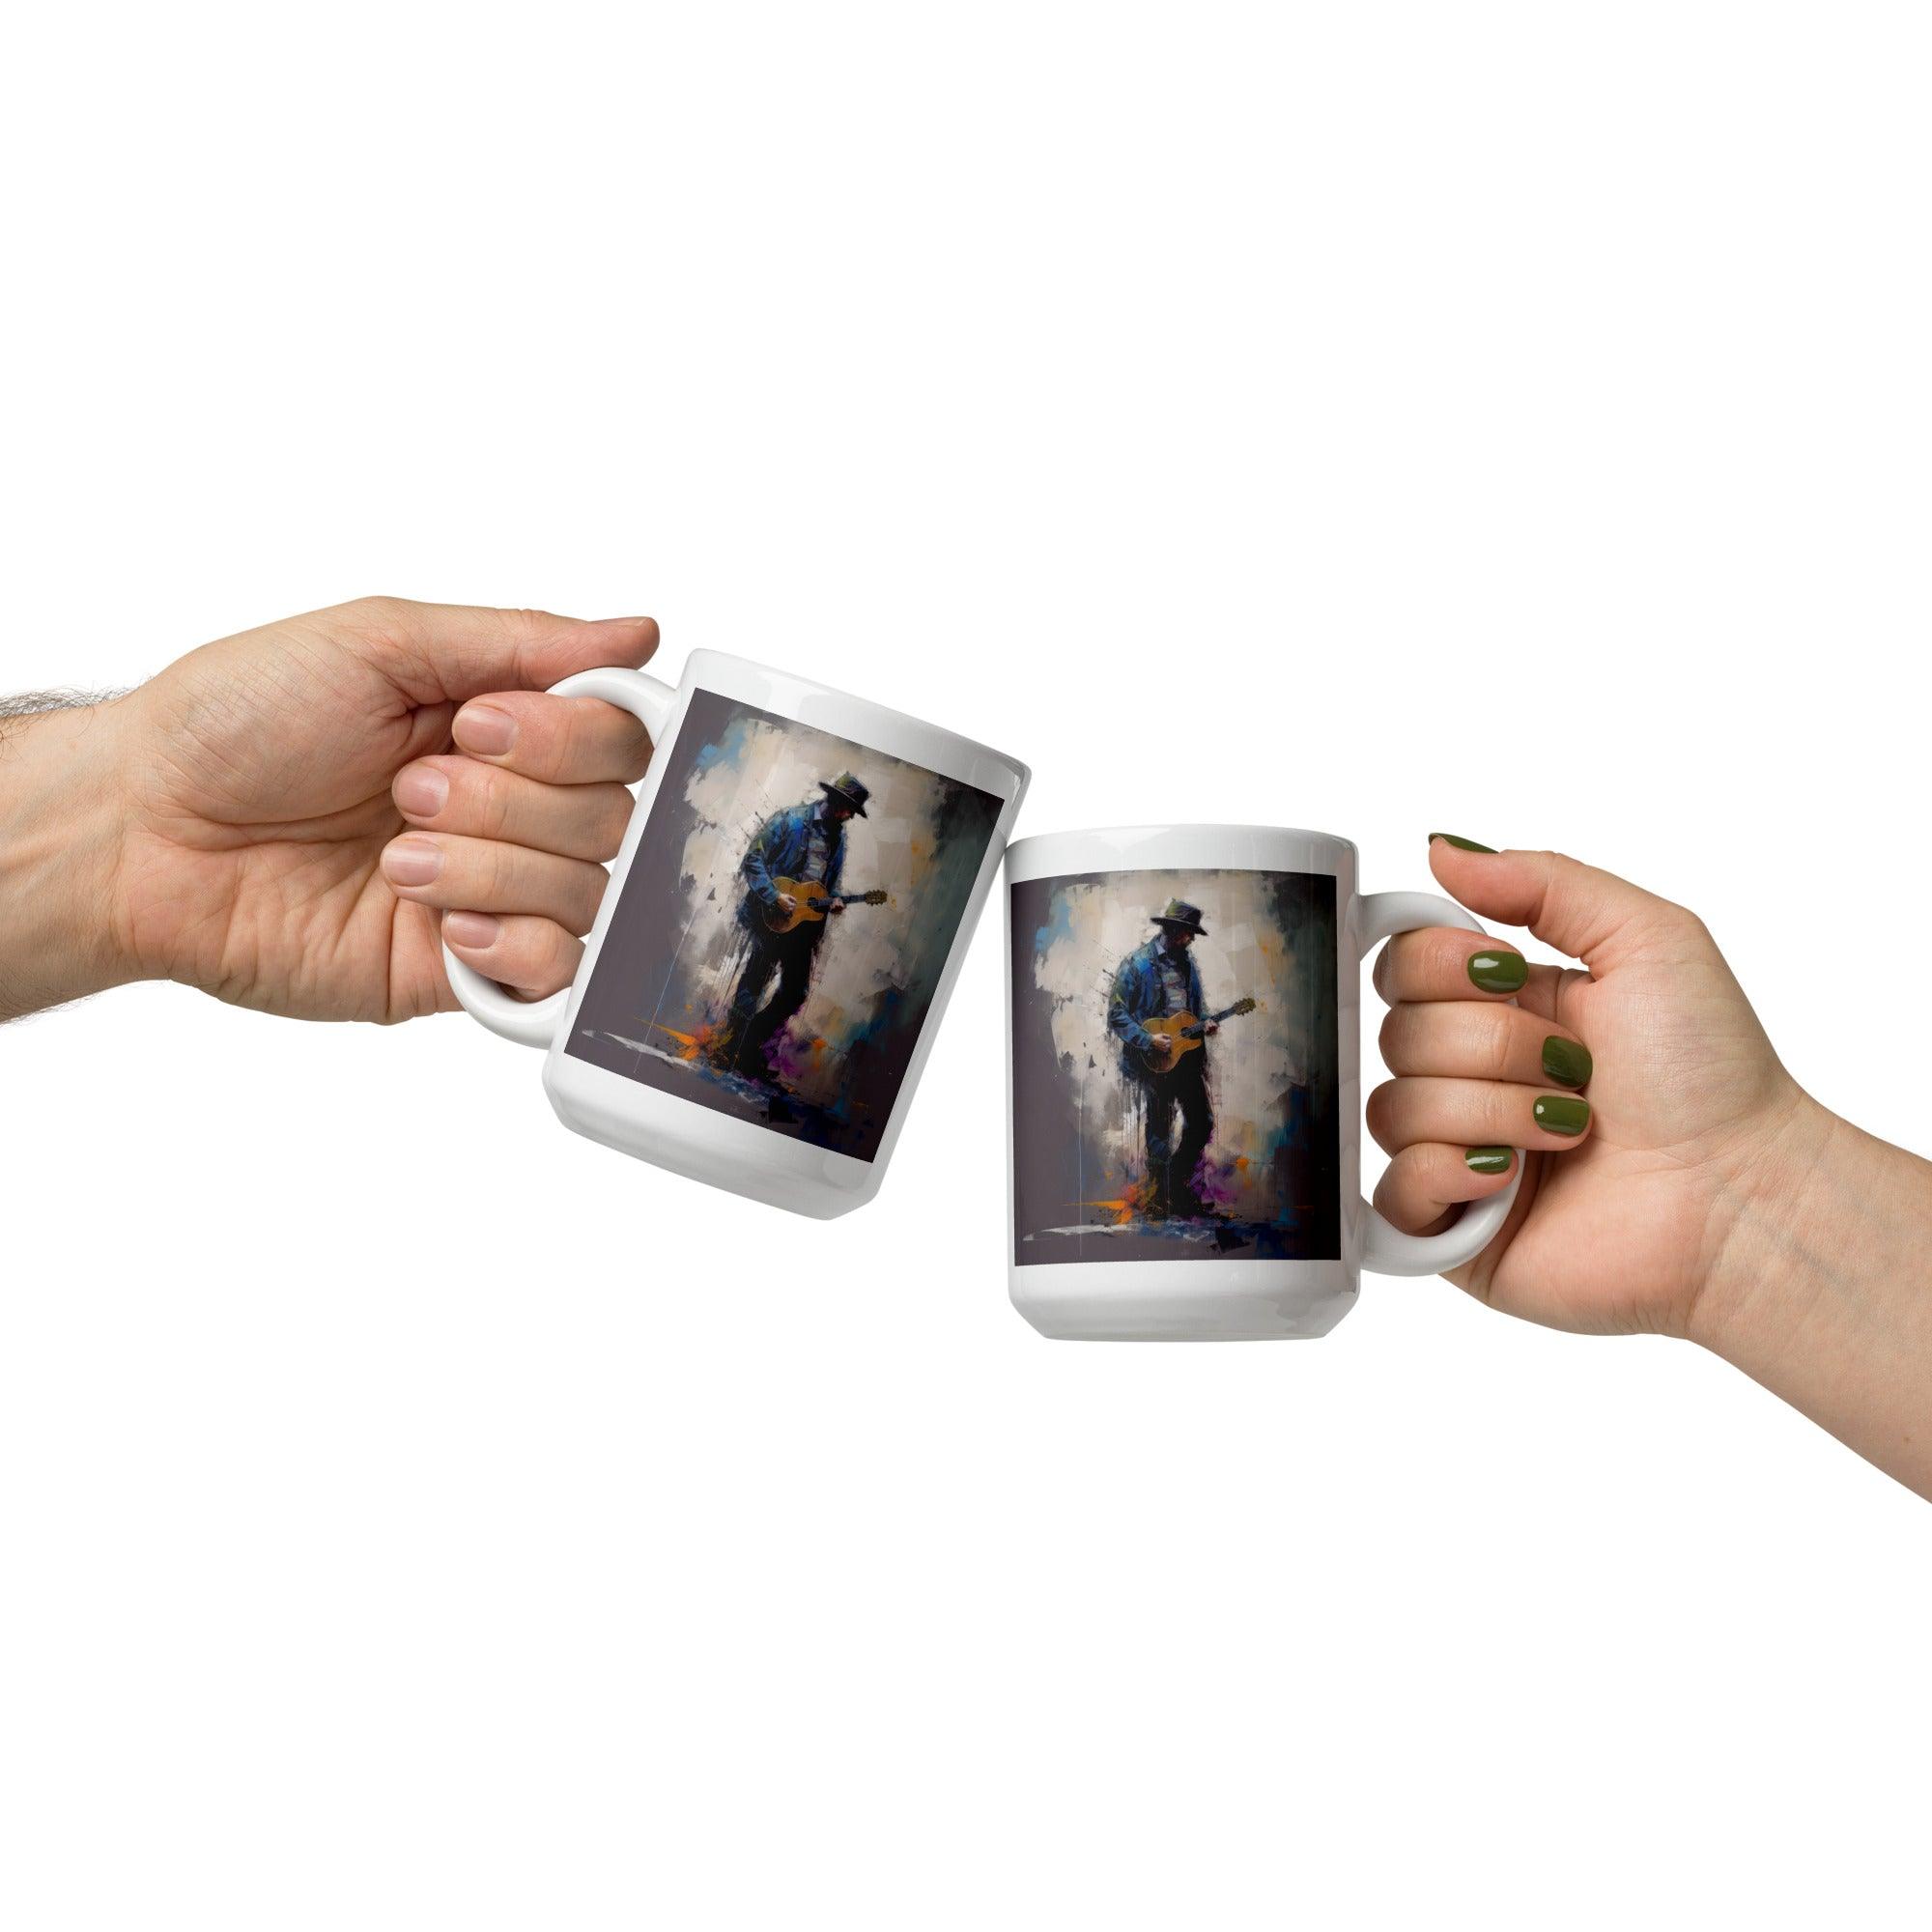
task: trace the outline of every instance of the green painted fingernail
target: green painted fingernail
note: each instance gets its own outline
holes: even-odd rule
[[[1429,835],[1430,841],[1439,838],[1462,850],[1483,854],[1495,855],[1496,848],[1455,835],[1441,832],[1434,832]]]
[[[1577,1095],[1538,1095],[1532,1111],[1536,1124],[1546,1132],[1572,1138],[1583,1132],[1590,1120],[1589,1102]]]
[[[1479,989],[1493,993],[1512,993],[1520,989],[1527,980],[1527,960],[1520,953],[1496,950],[1484,950],[1470,955],[1467,961],[1467,976]]]
[[[1541,1057],[1544,1071],[1550,1080],[1567,1087],[1581,1088],[1589,1082],[1593,1069],[1593,1061],[1589,1050],[1579,1042],[1553,1036],[1544,1040]]]
[[[1513,1150],[1507,1147],[1482,1147],[1465,1150],[1465,1164],[1474,1172],[1485,1175],[1496,1175],[1508,1173],[1514,1158]]]

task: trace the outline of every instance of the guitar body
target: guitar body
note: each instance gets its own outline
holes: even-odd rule
[[[1199,1031],[1201,1022],[1191,1013],[1182,1013],[1143,1022],[1148,1032],[1169,1042],[1165,1052],[1154,1055],[1144,1055],[1158,1070],[1168,1070],[1177,1065],[1184,1055],[1202,1048],[1204,1035]],[[1186,1029],[1196,1029],[1191,1037]]]
[[[768,930],[781,935],[809,923],[822,923],[827,917],[835,895],[829,895],[821,881],[803,882],[781,877],[772,881],[778,892],[792,897],[796,903],[789,916],[778,907],[767,908],[762,915]],[[838,895],[848,907],[857,904],[876,905],[885,903],[889,895],[877,889],[860,895],[842,894]]]
[[[1204,1019],[1187,1012],[1146,1020],[1142,1023],[1148,1032],[1168,1043],[1163,1051],[1137,1050],[1141,1064],[1156,1074],[1173,1070],[1187,1053],[1197,1050],[1202,1046],[1208,1026],[1257,1010],[1258,1001],[1245,997],[1230,1007]]]

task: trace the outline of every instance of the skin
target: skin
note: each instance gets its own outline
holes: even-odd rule
[[[1392,1158],[1376,1204],[1399,1229],[1424,1234],[1448,1224],[1449,1206],[1498,1192],[1513,1170],[1487,1177],[1468,1168],[1464,1149],[1503,1144],[1526,1150],[1522,1189],[1498,1238],[1450,1279],[1495,1309],[1556,1327],[1593,1334],[1650,1332],[1690,1339],[1725,1356],[1920,1493],[1932,1497],[1932,1165],[1849,1126],[1800,1088],[1783,1066],[1710,933],[1691,912],[1556,853],[1463,851],[1435,838],[1430,862],[1444,889],[1481,917],[1524,927],[1583,968],[1532,965],[1515,1006],[1471,985],[1465,960],[1497,942],[1448,928],[1396,937],[1378,959],[1374,983],[1391,1008],[1381,1031],[1382,1055],[1397,1076],[1370,1095],[1368,1126]],[[1534,1101],[1553,1089],[1542,1070],[1542,1045],[1551,1034],[1585,1043],[1593,1057],[1589,1122],[1580,1136],[1551,1135],[1534,1124]]]
[[[205,645],[122,699],[15,722],[0,737],[0,846],[12,859],[0,889],[0,926],[11,914],[13,942],[0,951],[0,1019],[132,980],[169,978],[240,1005],[302,1018],[393,1022],[455,1006],[440,963],[439,927],[464,960],[530,999],[569,983],[608,879],[599,863],[615,856],[650,747],[638,722],[598,700],[543,696],[541,687],[594,665],[641,666],[657,648],[658,627],[647,617],[584,623],[541,612],[440,607],[371,597]]]
[[[437,942],[530,998],[569,983],[598,905],[649,748],[635,720],[596,700],[550,698],[541,688],[596,664],[642,665],[657,646],[656,624],[365,600],[209,644],[125,698],[0,720],[0,1021],[140,978],[171,978],[234,1003],[303,1018],[391,1021],[453,1008]],[[1448,928],[1398,936],[1376,963],[1390,1080],[1370,1097],[1369,1128],[1392,1156],[1377,1204],[1398,1228],[1426,1233],[1508,1180],[1470,1168],[1466,1151],[1502,1145],[1528,1150],[1521,1194],[1496,1241],[1452,1280],[1495,1309],[1571,1331],[1683,1336],[1729,1359],[1923,1495],[1932,1483],[1932,1166],[1838,1120],[1790,1079],[1708,931],[1693,915],[1609,874],[1548,852],[1465,850],[1435,838],[1430,861],[1444,889],[1481,917],[1527,929],[1582,967],[1530,966],[1515,1002],[1472,983],[1468,958],[1500,943]],[[1567,1136],[1537,1124],[1538,1098],[1574,1099],[1544,1065],[1551,1037],[1588,1048],[1587,1118]]]

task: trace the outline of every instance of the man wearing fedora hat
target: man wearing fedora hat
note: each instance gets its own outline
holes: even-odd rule
[[[796,901],[775,883],[780,878],[823,885],[830,898],[829,914],[842,914],[845,902],[838,895],[844,856],[844,826],[854,815],[866,816],[869,788],[849,770],[818,782],[820,797],[777,811],[756,830],[739,869],[748,886],[737,916],[748,936],[747,952],[734,993],[725,1032],[714,1051],[732,1069],[761,1077],[768,1069],[769,1044],[807,1001],[817,950],[829,928],[826,921],[806,921],[787,932],[773,932],[764,915],[796,911]],[[780,984],[768,1003],[761,1004],[775,975]]]
[[[1122,1042],[1122,1066],[1142,1101],[1150,1197],[1147,1219],[1184,1218],[1211,1211],[1194,1187],[1194,1176],[1212,1134],[1213,1117],[1207,1083],[1207,1049],[1173,1055],[1165,1038],[1150,1031],[1146,1021],[1186,1013],[1204,1015],[1203,983],[1188,949],[1206,932],[1198,906],[1175,897],[1152,920],[1159,932],[1121,962],[1116,974],[1109,1004],[1109,1028]],[[1173,1135],[1177,1108],[1183,1122],[1178,1143]],[[1203,1035],[1214,1035],[1218,1026],[1208,1022]]]

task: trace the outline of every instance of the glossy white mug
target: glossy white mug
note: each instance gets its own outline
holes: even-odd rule
[[[1048,1337],[1097,1341],[1307,1338],[1324,1334],[1354,1306],[1361,1270],[1414,1276],[1457,1267],[1476,1256],[1499,1231],[1520,1184],[1520,1156],[1506,1189],[1467,1208],[1447,1231],[1423,1238],[1399,1232],[1360,1197],[1359,973],[1364,954],[1392,934],[1434,924],[1484,929],[1463,908],[1430,893],[1359,894],[1356,848],[1344,838],[1301,830],[1236,826],[1163,826],[1067,832],[1018,839],[1007,854],[1009,1295],[1022,1316]]]
[[[706,649],[690,655],[677,687],[629,668],[596,668],[560,681],[556,695],[596,696],[632,712],[649,730],[655,747],[612,877],[572,986],[540,1002],[521,1001],[443,950],[450,983],[466,1010],[503,1037],[547,1049],[543,1085],[557,1115],[572,1130],[678,1174],[818,1219],[848,1212],[876,1194],[1031,776],[1019,761],[936,726],[792,674]],[[812,892],[777,897],[771,863],[792,853]],[[825,892],[835,847],[843,872]]]

